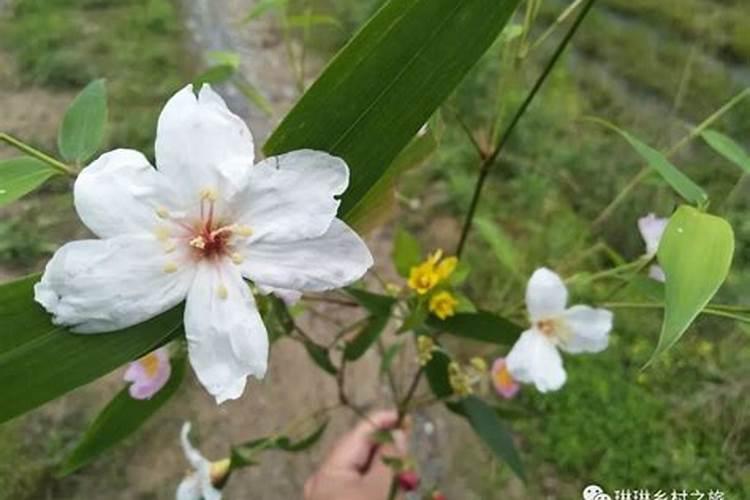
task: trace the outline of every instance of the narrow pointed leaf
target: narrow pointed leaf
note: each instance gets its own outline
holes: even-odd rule
[[[18,199],[41,186],[47,180],[58,173],[46,164],[33,158],[27,157],[16,158],[0,161],[0,207]]]
[[[513,442],[512,434],[498,416],[496,410],[475,396],[470,396],[457,403],[460,413],[466,417],[475,432],[490,449],[496,457],[504,461],[519,478],[525,479],[524,469],[518,452]]]
[[[485,311],[481,311],[474,313],[459,313],[442,321],[433,315],[428,320],[428,326],[436,330],[464,338],[501,345],[512,345],[518,338],[524,329],[515,323],[495,314]]]
[[[93,81],[83,89],[70,105],[64,116],[58,135],[58,148],[62,157],[67,161],[80,164],[91,158],[95,154],[103,139],[107,117],[107,98],[105,82],[101,79]]]
[[[403,277],[408,278],[411,268],[418,265],[422,259],[422,247],[418,240],[403,228],[397,228],[394,240],[393,257],[394,264],[399,275]]]
[[[344,352],[344,357],[349,361],[353,361],[359,359],[379,337],[382,333],[389,319],[389,316],[371,316],[362,329],[351,341],[347,342]]]
[[[334,376],[338,371],[331,361],[328,350],[322,346],[311,341],[306,341],[303,343],[308,354],[315,364],[328,373]]]
[[[685,200],[697,206],[702,206],[706,204],[708,200],[708,196],[706,192],[686,175],[670,162],[663,154],[640,140],[631,134],[603,120],[596,119],[595,121],[608,127],[620,134],[639,154],[646,162],[654,170]]]
[[[742,146],[729,137],[714,130],[706,130],[701,133],[703,138],[714,150],[739,167],[746,173],[750,173],[750,157]]]
[[[448,367],[451,361],[448,355],[443,352],[439,351],[433,353],[432,358],[425,367],[425,374],[429,385],[434,395],[438,398],[446,398],[452,395],[454,392],[450,384],[448,372]]]
[[[351,168],[351,186],[342,197],[341,214],[346,219],[351,210],[377,183],[399,153],[453,90],[497,37],[518,5],[520,0],[389,0],[368,22],[334,59],[271,136],[263,149],[268,156],[304,148],[323,150],[343,158]]]
[[[169,380],[161,390],[150,399],[146,400],[140,400],[134,399],[130,396],[128,387],[124,387],[109,403],[96,418],[84,435],[81,440],[63,464],[60,475],[66,475],[71,473],[94,460],[100,455],[134,433],[166,403],[177,391],[183,381],[186,365],[186,359],[183,354],[170,360],[172,371]]]
[[[355,299],[355,300],[372,314],[380,316],[385,316],[389,315],[392,307],[396,301],[393,297],[374,293],[359,289],[351,288],[344,290]]]
[[[663,323],[657,348],[649,363],[677,342],[692,322],[709,302],[726,278],[730,268],[734,250],[734,233],[728,222],[719,217],[707,214],[688,206],[681,206],[671,218],[659,245],[658,259],[666,274],[665,293],[665,310]]]
[[[0,286],[0,380],[14,382],[4,384],[0,394],[0,423],[26,412],[75,388],[95,380],[127,362],[139,357],[161,344],[182,334],[182,307],[177,307],[147,322],[116,332],[101,334],[74,334],[61,327],[52,324],[50,316],[33,300],[33,285],[39,278],[35,275]]]

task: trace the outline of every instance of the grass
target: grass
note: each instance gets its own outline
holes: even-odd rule
[[[184,84],[190,61],[183,47],[183,29],[174,6],[169,0],[59,0],[53,3],[43,0],[22,0],[14,2],[10,14],[0,25],[0,44],[14,55],[24,81],[52,88],[79,89],[93,79],[103,77],[108,80],[110,112],[109,147],[127,147],[149,152],[153,151],[153,140],[157,115],[166,98]]]
[[[183,44],[183,27],[171,0],[59,0],[52,3],[44,0],[17,0],[8,8],[5,16],[0,18],[0,47],[14,57],[18,71],[18,80],[24,85],[35,85],[54,91],[63,90],[77,92],[94,78],[107,78],[109,110],[108,137],[102,151],[122,147],[140,150],[152,157],[157,117],[164,102],[189,79],[189,58]],[[69,189],[64,182],[55,182],[45,188],[46,202],[42,204],[39,197],[24,198],[0,223],[0,235],[4,235],[0,248],[0,260],[18,270],[29,271],[37,267],[40,257],[51,255],[53,235],[73,226],[73,215],[64,199],[54,202],[61,210],[48,211],[50,198],[69,197]],[[54,142],[39,145],[51,151],[56,149]],[[36,141],[37,137],[24,139]]]

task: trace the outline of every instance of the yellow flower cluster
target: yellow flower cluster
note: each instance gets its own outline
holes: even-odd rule
[[[456,268],[458,260],[455,256],[443,258],[443,250],[437,250],[422,263],[411,268],[407,286],[420,295],[425,295],[432,291],[442,282],[449,278]],[[431,296],[428,303],[429,310],[442,320],[455,314],[455,309],[459,302],[449,290],[439,290]]]
[[[439,319],[445,319],[455,314],[455,309],[458,303],[455,297],[449,291],[442,291],[435,294],[430,298],[429,305],[429,310],[435,314]]]
[[[431,337],[424,335],[420,335],[417,339],[417,356],[420,366],[426,366],[430,362],[433,356],[433,352],[437,349],[436,348],[434,341]]]
[[[485,360],[479,357],[475,357],[470,360],[469,364],[463,367],[455,361],[451,362],[448,367],[449,382],[456,395],[463,398],[473,394],[474,390],[474,386],[482,382],[485,378],[488,368]]]
[[[408,286],[422,296],[433,289],[436,285],[450,276],[456,268],[458,261],[457,257],[448,257],[444,259],[442,250],[438,250],[427,258],[427,260],[417,266],[411,268],[408,282]]]

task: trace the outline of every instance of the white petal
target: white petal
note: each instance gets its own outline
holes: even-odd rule
[[[179,252],[166,254],[155,237],[126,235],[104,240],[87,240],[71,242],[59,249],[47,265],[41,281],[35,285],[35,299],[52,315],[55,323],[73,327],[74,331],[86,333],[118,330],[147,320],[173,307],[184,300],[192,280],[193,270],[192,265],[177,265],[175,272],[165,272],[165,266],[173,260],[179,262]]]
[[[274,242],[291,241],[320,236],[327,230],[336,214],[340,202],[335,197],[343,193],[348,186],[349,170],[345,162],[339,158],[320,151],[300,150],[263,160],[251,169],[250,179],[237,208],[240,221],[252,229],[256,238]]]
[[[548,269],[543,267],[536,270],[531,277],[528,283],[526,293],[526,301],[528,312],[532,322],[557,316],[564,311],[567,300],[568,292],[561,278],[555,273]]]
[[[210,463],[200,452],[200,451],[193,446],[189,439],[189,435],[191,428],[191,422],[185,422],[181,428],[180,439],[181,444],[185,456],[192,468],[199,472],[210,468]]]
[[[639,219],[638,224],[639,230],[646,245],[646,254],[652,256],[657,253],[660,240],[669,221],[667,218],[658,218],[655,214],[651,213],[646,216]]]
[[[566,330],[561,339],[560,348],[570,353],[593,352],[600,352],[606,349],[608,342],[608,335],[612,328],[613,314],[607,309],[597,309],[584,305],[576,305],[564,312]]]
[[[162,175],[153,168],[143,154],[132,150],[119,149],[104,154],[82,171],[77,177],[74,188],[74,200],[76,209],[83,223],[99,237],[104,238],[125,234],[149,233],[159,221],[157,209],[174,207],[174,196]]]
[[[249,289],[236,268],[232,264],[224,262],[202,262],[199,266],[193,285],[188,295],[185,313],[185,328],[191,363],[200,381],[219,403],[229,399],[237,399],[244,390],[247,376],[252,375],[261,379],[266,373],[268,350],[268,339],[266,330]]]
[[[327,232],[320,237],[286,243],[256,241],[249,244],[244,251],[245,259],[241,266],[243,275],[252,280],[259,286],[304,291],[319,291],[342,287],[359,279],[374,262],[367,247],[358,235],[339,219],[334,219]]]
[[[303,294],[299,291],[272,287],[259,285],[257,288],[260,293],[264,295],[273,294],[284,302],[288,306],[292,306],[296,304],[301,298]]]
[[[155,150],[157,168],[169,178],[185,197],[196,198],[202,189],[215,189],[222,199],[228,199],[245,186],[254,158],[254,147],[251,133],[243,121],[229,110],[222,99],[208,85],[204,85],[196,98],[191,84],[176,94],[168,101],[159,117]]]
[[[533,383],[540,392],[545,392],[557,390],[565,383],[566,375],[562,363],[562,358],[553,344],[541,333],[533,329],[524,332],[515,344],[506,358],[506,365],[510,373],[515,380],[525,383]]]
[[[178,486],[176,493],[176,500],[202,500],[203,498],[200,481],[197,473],[193,472],[185,476]]]
[[[654,264],[650,266],[648,276],[653,279],[660,282],[664,283],[666,280],[666,276],[664,271],[662,267]]]

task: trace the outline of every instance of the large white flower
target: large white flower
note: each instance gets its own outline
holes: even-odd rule
[[[228,478],[230,463],[228,459],[212,462],[205,458],[189,441],[189,435],[192,424],[185,422],[181,430],[180,441],[186,458],[192,468],[180,483],[176,492],[176,500],[221,500],[221,492],[217,485],[222,485]]]
[[[254,147],[250,131],[209,86],[202,87],[197,98],[189,85],[170,99],[159,117],[156,144],[156,170],[140,152],[120,149],[104,154],[80,173],[74,189],[76,210],[84,223],[99,239],[70,242],[58,250],[50,261],[40,282],[35,287],[35,299],[53,315],[53,321],[83,333],[115,331],[150,319],[186,300],[184,322],[190,361],[201,383],[220,402],[241,396],[248,376],[263,377],[267,369],[268,337],[245,278],[253,281],[262,291],[319,291],[345,286],[360,278],[373,262],[365,243],[336,216],[340,196],[348,185],[349,169],[343,160],[320,151],[300,150],[254,163]]]
[[[566,309],[568,294],[566,287],[558,275],[545,267],[535,270],[529,281],[526,293],[526,303],[532,327],[523,333],[506,358],[506,364],[509,372],[515,380],[525,383],[533,383],[539,391],[544,392],[557,390],[565,383],[566,375],[558,349],[574,354],[585,352],[601,352],[608,346],[608,335],[612,327],[613,315],[609,310],[597,309],[584,305],[575,305]]]

